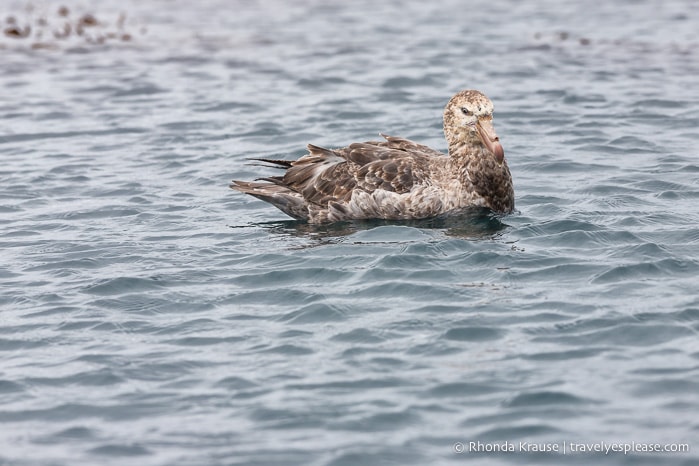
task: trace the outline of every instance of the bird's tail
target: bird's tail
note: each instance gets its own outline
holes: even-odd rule
[[[288,215],[298,220],[308,220],[309,216],[309,212],[308,207],[302,195],[281,184],[277,184],[272,182],[250,182],[233,180],[230,186],[230,188],[253,196],[273,205]]]

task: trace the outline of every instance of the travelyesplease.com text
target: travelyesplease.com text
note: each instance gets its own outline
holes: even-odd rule
[[[551,453],[568,454],[601,453],[608,454],[619,453],[623,454],[638,453],[686,453],[690,451],[690,445],[686,443],[670,443],[614,442],[530,442],[523,441],[517,442],[506,441],[498,442],[467,441],[469,442],[456,442],[453,446],[454,453]]]

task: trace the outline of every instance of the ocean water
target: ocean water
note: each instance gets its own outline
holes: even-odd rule
[[[66,1],[67,16],[60,16],[56,2],[1,2],[0,14],[0,278],[0,465],[375,465],[530,464],[699,465],[699,43],[699,9],[693,0],[610,1],[603,5],[572,1],[408,2],[107,0],[90,10],[83,3]],[[441,130],[441,110],[453,92],[466,88],[480,89],[495,102],[495,121],[515,182],[517,213],[501,218],[477,211],[448,221],[362,222],[312,226],[290,220],[270,205],[227,189],[230,179],[251,179],[271,172],[248,162],[249,157],[297,158],[309,142],[336,148],[386,132],[447,149]],[[685,452],[580,451],[631,442]]]

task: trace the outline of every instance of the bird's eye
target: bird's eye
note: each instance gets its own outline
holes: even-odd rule
[[[471,112],[465,107],[461,107],[461,110],[463,114],[469,116],[467,115],[471,115]]]

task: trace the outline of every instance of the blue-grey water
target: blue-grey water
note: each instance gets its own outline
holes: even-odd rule
[[[699,8],[694,0],[577,1],[261,1],[108,0],[87,11],[83,3],[66,1],[68,16],[57,14],[57,2],[1,2],[0,58],[0,465],[319,465],[536,464],[699,465]],[[297,158],[307,143],[336,147],[384,133],[408,137],[445,151],[441,112],[450,95],[463,88],[479,88],[495,102],[495,121],[515,182],[517,213],[498,219],[480,211],[447,221],[346,223],[316,227],[294,222],[270,205],[227,189],[230,179],[250,179],[272,172],[246,162],[249,157]],[[570,452],[571,443],[688,444],[689,452]],[[566,452],[523,452],[518,442],[565,446]],[[483,449],[513,445],[518,452],[472,451],[470,442],[480,442]],[[86,20],[78,36],[79,15],[87,13],[97,21]]]

